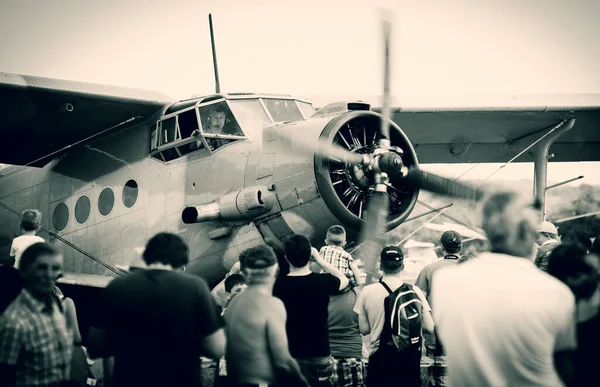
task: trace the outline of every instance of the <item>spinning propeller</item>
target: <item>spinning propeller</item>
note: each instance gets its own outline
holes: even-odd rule
[[[418,166],[413,147],[407,139],[403,144],[406,149],[396,146],[398,136],[390,134],[390,124],[405,138],[404,133],[390,119],[390,46],[392,23],[388,20],[383,20],[384,54],[384,85],[382,114],[377,116],[381,125],[370,136],[363,122],[362,129],[351,129],[350,121],[336,125],[335,135],[341,139],[337,143],[332,140],[333,136],[322,136],[316,144],[298,135],[293,137],[277,131],[272,132],[293,151],[312,154],[334,166],[332,173],[345,174],[351,182],[349,185],[363,189],[364,193],[360,197],[352,196],[345,205],[348,210],[353,206],[359,208],[354,214],[360,219],[365,219],[360,238],[362,242],[361,254],[367,274],[367,284],[377,269],[378,257],[385,241],[385,234],[389,229],[388,218],[390,211],[390,194],[395,195],[403,191],[397,187],[402,186],[412,188],[413,197],[417,195],[419,188],[450,197],[477,200],[482,197],[483,192],[472,186],[428,172],[422,171]],[[367,203],[363,214],[363,201]],[[332,183],[337,184],[339,180]]]

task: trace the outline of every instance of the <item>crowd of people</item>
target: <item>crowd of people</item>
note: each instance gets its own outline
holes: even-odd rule
[[[202,359],[212,359],[217,366],[213,386],[344,386],[422,386],[423,355],[437,358],[427,383],[432,386],[594,386],[594,353],[600,345],[600,241],[577,237],[560,238],[554,224],[539,221],[539,215],[532,204],[514,192],[492,193],[483,204],[482,227],[487,237],[487,251],[464,252],[461,235],[449,229],[440,239],[444,257],[423,267],[414,284],[408,283],[403,275],[405,256],[400,246],[384,246],[379,255],[379,278],[365,285],[356,260],[345,250],[346,236],[343,226],[331,226],[325,238],[326,245],[319,251],[302,235],[291,236],[280,246],[259,246],[245,250],[224,281],[211,292],[205,280],[183,272],[190,256],[186,243],[176,234],[160,233],[149,239],[142,256],[147,267],[113,280],[101,293],[86,343],[90,358],[104,361],[104,386],[202,386]],[[35,236],[41,214],[26,210],[22,222],[23,236],[15,239],[11,252],[19,266],[1,265],[0,378],[3,386],[75,386],[89,383],[73,373],[75,358],[86,359],[73,304],[55,287],[64,263],[60,252]]]

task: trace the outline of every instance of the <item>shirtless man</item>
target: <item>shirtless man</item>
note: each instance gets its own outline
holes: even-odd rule
[[[272,296],[272,290],[278,270],[277,259],[273,251],[265,245],[245,250],[240,257],[241,268],[248,280],[248,288],[242,293],[232,300],[225,313],[227,342],[226,357],[229,376],[233,384],[239,386],[298,386],[309,387],[296,362],[289,353],[286,331],[286,311],[282,301]]]

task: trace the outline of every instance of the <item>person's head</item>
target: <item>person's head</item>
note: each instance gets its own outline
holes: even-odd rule
[[[556,240],[558,239],[558,231],[556,227],[552,223],[547,221],[540,222],[537,232],[538,230],[537,238],[536,242],[540,245],[544,243],[545,241],[553,239]]]
[[[284,242],[284,250],[285,256],[291,267],[298,268],[302,268],[308,265],[310,260],[312,247],[309,240],[305,237],[301,235],[293,235]]]
[[[391,245],[383,248],[380,255],[380,268],[385,275],[391,275],[399,273],[403,270],[404,266],[403,260],[404,256],[401,248],[396,246]]]
[[[455,231],[450,230],[443,233],[440,239],[442,247],[446,254],[457,254],[461,251],[462,245],[462,239],[459,233]]]
[[[328,245],[344,247],[346,244],[346,231],[342,226],[338,225],[334,225],[329,228],[327,232],[325,243]]]
[[[188,263],[189,257],[189,252],[188,247],[184,240],[179,236],[171,233],[161,232],[152,237],[148,242],[143,253],[143,259],[146,265],[161,264],[170,266],[174,269],[179,269]]]
[[[590,298],[598,288],[598,281],[600,277],[600,263],[597,256],[593,255],[588,255],[581,247],[574,245],[561,245],[553,249],[548,259],[548,273],[563,282],[571,289],[577,300],[585,300]]]
[[[249,285],[262,284],[273,284],[276,278],[278,269],[278,263],[276,255],[270,247],[260,245],[246,250],[240,255],[240,267],[246,278]],[[232,274],[229,278],[233,277]]]
[[[20,228],[25,232],[36,232],[40,228],[42,215],[41,212],[36,209],[28,209],[23,212],[21,218]]]
[[[55,284],[61,273],[63,268],[63,256],[52,246],[46,243],[35,243],[28,247],[22,254],[19,266],[19,270],[24,280],[25,286],[31,293],[38,297],[46,297],[53,293]]]
[[[221,132],[225,126],[226,118],[226,113],[223,107],[219,106],[215,106],[209,113],[209,126],[212,132]]]
[[[592,246],[592,242],[590,238],[585,234],[581,232],[571,232],[561,237],[562,244],[566,244],[575,245],[581,248],[587,252],[585,253],[590,253]]]
[[[530,258],[532,254],[537,233],[537,228],[539,221],[539,216],[531,202],[526,200],[522,195],[512,191],[502,191],[491,194],[483,204],[482,213],[482,227],[486,234],[492,252]]]
[[[247,286],[247,281],[243,274],[236,273],[238,274],[233,274],[227,277],[224,284],[227,297],[228,301],[232,299],[238,294],[242,292]]]

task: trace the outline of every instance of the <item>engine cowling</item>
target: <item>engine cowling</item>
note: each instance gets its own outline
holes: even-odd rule
[[[325,203],[335,216],[347,226],[358,232],[363,227],[366,217],[367,202],[374,189],[373,171],[359,165],[349,165],[342,162],[326,159],[318,154],[315,154],[315,172],[317,185]],[[383,117],[379,114],[374,112],[357,111],[336,116],[326,125],[321,134],[320,139],[340,146],[358,154],[372,154],[376,152]],[[416,204],[419,193],[419,188],[400,178],[390,178],[388,191],[388,195],[390,199],[387,229],[390,230],[400,225],[408,216]],[[393,121],[389,122],[391,148],[396,147],[396,151],[401,153],[403,164],[408,167],[419,165],[414,148],[406,135]]]

